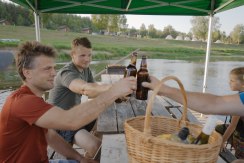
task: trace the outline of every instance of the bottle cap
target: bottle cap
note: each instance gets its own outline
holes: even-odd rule
[[[189,129],[186,127],[184,127],[179,133],[178,135],[180,139],[181,138],[183,140],[185,140],[189,134]]]

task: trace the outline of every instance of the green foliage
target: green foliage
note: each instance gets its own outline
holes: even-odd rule
[[[35,24],[34,15],[33,11],[31,11],[28,17],[31,21],[34,25]]]
[[[48,44],[54,46],[57,50],[64,49],[71,49],[70,44],[73,39],[77,37],[87,36],[92,43],[93,49],[94,51],[98,51],[101,53],[93,55],[93,59],[98,60],[119,59],[124,56],[139,48],[144,54],[148,51],[148,56],[152,55],[151,58],[178,57],[189,57],[198,56],[205,57],[206,53],[206,49],[207,43],[201,42],[184,41],[172,40],[168,40],[157,38],[148,39],[130,38],[116,37],[96,35],[91,35],[71,32],[67,32],[57,31],[45,29],[41,29],[41,39],[43,44]],[[0,26],[1,38],[20,39],[22,43],[27,40],[31,41],[35,41],[35,30],[34,28],[14,26]],[[229,45],[221,44],[212,44],[211,55],[230,55],[234,56],[237,55],[244,56],[244,45],[237,45],[233,44]],[[58,62],[67,62],[71,60],[70,55],[64,53],[55,59]],[[19,42],[0,42],[0,47],[10,46],[17,47]]]
[[[93,14],[92,17],[92,22],[93,22],[96,29],[100,31],[101,30],[107,29],[108,25],[108,16],[110,15],[102,14]]]
[[[132,28],[130,30],[130,34],[137,32],[136,28],[132,26]]]
[[[244,43],[244,25],[243,24],[239,24],[235,26],[232,33],[233,41],[238,44],[242,42],[243,41]]]
[[[143,38],[145,35],[146,37],[148,32],[144,23],[143,22],[140,28],[139,32],[142,38]]]
[[[112,56],[111,58],[108,54],[104,53],[96,53],[98,54],[93,54],[92,57],[93,60],[104,60],[112,58]]]
[[[92,21],[97,30],[103,30],[107,29],[110,32],[115,32],[119,31],[124,30],[126,29],[128,25],[125,23],[127,23],[127,19],[125,15],[121,15],[105,14],[93,14],[92,17]]]
[[[162,37],[165,38],[168,36],[166,35],[170,35],[174,38],[176,38],[178,34],[178,32],[170,25],[166,26],[168,27],[164,27],[164,29],[162,33]]]
[[[150,24],[148,27],[149,37],[154,38],[156,38],[156,29],[155,29],[153,24]]]
[[[216,31],[212,32],[212,41],[215,42],[221,38],[221,34],[220,30],[214,30]]]
[[[4,2],[5,1],[0,1],[0,20],[7,19],[13,25],[25,26],[29,26],[31,25],[31,21],[28,16],[29,16],[30,10],[27,9],[23,7],[10,3]]]
[[[46,27],[47,29],[51,29],[55,30],[60,26],[62,26],[67,25],[70,29],[71,32],[76,32],[80,33],[81,29],[86,28],[91,28],[94,32],[95,30],[95,29],[94,25],[89,17],[81,17],[77,15],[67,14],[52,14],[51,16],[49,15],[45,15],[47,16],[43,19],[47,19],[48,16],[50,16],[49,21],[47,23]]]
[[[192,31],[194,35],[194,37],[198,38],[199,39],[205,39],[203,40],[207,39],[208,28],[209,22],[209,17],[203,16],[193,16],[191,20],[190,21],[192,25]],[[212,29],[213,31],[218,30],[221,26],[221,24],[219,22],[219,17],[213,17],[213,24]]]
[[[51,44],[55,47],[54,48],[58,49],[56,50],[65,49],[71,49],[70,45],[57,43],[56,43]]]
[[[19,43],[20,42],[1,42],[0,40],[0,47],[7,47],[5,46],[10,47],[17,47]]]
[[[24,24],[24,20],[22,16],[20,14],[17,18],[17,20],[16,25],[21,26],[25,25]]]
[[[40,23],[42,27],[46,27],[47,29],[51,29],[56,30],[59,26],[68,25],[70,28],[72,32],[78,32],[80,33],[81,28],[90,28],[94,31],[95,31],[95,27],[90,18],[88,17],[81,17],[77,15],[65,14],[57,14],[45,13],[41,13],[40,18]],[[35,23],[34,20],[34,16],[33,11],[20,6],[14,4],[1,1],[0,2],[0,20],[6,19],[12,23],[12,25],[23,26],[30,26],[30,25]]]

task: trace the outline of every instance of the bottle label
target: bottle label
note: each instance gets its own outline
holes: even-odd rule
[[[210,135],[214,129],[216,125],[218,119],[214,116],[212,115],[210,115],[207,120],[202,130],[203,133],[207,135]]]
[[[139,92],[144,91],[142,92],[147,91],[148,91],[148,88],[146,88],[141,85],[143,81],[144,82],[149,82],[149,75],[145,75],[141,76],[138,75],[137,78],[137,92]]]
[[[133,76],[136,77],[136,70],[134,69],[127,69],[126,76],[127,77]]]

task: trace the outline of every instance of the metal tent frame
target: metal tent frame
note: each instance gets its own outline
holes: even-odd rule
[[[207,86],[207,79],[208,69],[210,54],[211,45],[213,17],[215,13],[226,7],[236,0],[227,0],[227,2],[221,5],[217,8],[215,10],[215,3],[218,1],[220,4],[219,0],[209,0],[211,1],[210,5],[210,10],[202,9],[185,5],[181,5],[184,4],[194,2],[206,2],[206,0],[187,0],[172,2],[172,3],[159,0],[143,0],[148,2],[159,3],[155,5],[141,7],[133,8],[130,9],[131,3],[134,1],[130,0],[127,0],[127,4],[125,9],[107,6],[96,4],[95,3],[108,1],[110,0],[93,0],[86,2],[82,2],[67,0],[51,0],[58,2],[67,3],[67,5],[45,9],[38,10],[38,0],[24,0],[28,3],[29,7],[33,9],[34,13],[35,20],[36,40],[37,41],[41,42],[40,34],[39,17],[40,13],[51,12],[55,12],[53,11],[82,5],[84,6],[88,6],[97,8],[102,9],[107,9],[113,11],[124,12],[124,14],[141,14],[139,13],[133,13],[133,11],[135,11],[166,6],[170,6],[202,12],[202,15],[209,15],[209,24],[208,37],[206,53],[205,69],[204,73],[203,92],[204,93],[205,93]],[[239,1],[239,6],[244,4],[243,0],[241,0],[241,2]],[[30,1],[33,1],[35,7],[34,7]],[[13,0],[11,1],[15,1],[17,0]]]

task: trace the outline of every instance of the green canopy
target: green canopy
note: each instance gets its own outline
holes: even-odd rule
[[[178,15],[201,16],[206,16],[211,14],[211,8],[213,13],[217,13],[237,7],[244,5],[244,0],[197,0],[10,0],[20,5],[38,12],[49,13],[59,13],[82,14],[127,14],[150,15]]]

